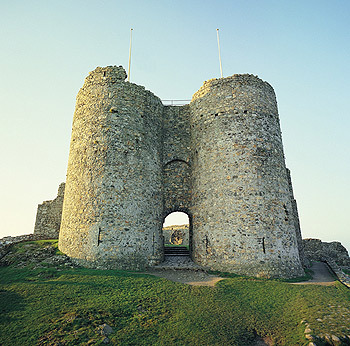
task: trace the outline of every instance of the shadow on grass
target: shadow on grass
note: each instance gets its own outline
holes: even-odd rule
[[[11,312],[23,310],[25,305],[22,297],[18,294],[14,292],[6,290],[0,290],[0,324],[6,324],[14,321],[16,319],[15,318],[8,316],[12,313]]]

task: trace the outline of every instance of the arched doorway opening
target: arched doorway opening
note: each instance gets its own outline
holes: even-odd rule
[[[189,256],[191,259],[192,245],[192,223],[191,216],[184,212],[177,211],[168,214],[165,218],[163,224],[163,228],[162,228],[164,240],[164,251],[165,255],[184,256]]]

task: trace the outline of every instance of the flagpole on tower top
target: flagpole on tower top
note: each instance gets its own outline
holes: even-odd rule
[[[130,39],[129,54],[128,72],[128,81],[130,81],[130,72],[131,60],[131,56],[132,40],[132,33],[133,29],[131,27],[130,32]]]
[[[221,60],[220,45],[219,34],[219,30],[217,27],[216,32],[217,30],[217,34],[218,50],[219,56],[220,70],[221,78],[223,78],[222,65]]]

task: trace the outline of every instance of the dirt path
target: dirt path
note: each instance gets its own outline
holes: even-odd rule
[[[196,264],[191,260],[189,256],[176,256],[166,255],[164,262],[163,262],[147,272],[147,273],[173,281],[187,284],[195,286],[214,286],[219,281],[224,279],[218,276],[212,275],[205,272],[200,266]]]
[[[214,286],[218,281],[223,280],[223,278],[213,275],[208,274],[202,271],[171,269],[163,269],[165,270],[149,271],[146,273],[160,277],[165,278],[172,281],[191,285],[196,286]]]
[[[311,269],[314,272],[312,280],[307,281],[303,282],[295,283],[293,284],[310,284],[323,285],[327,286],[332,285],[335,283],[335,279],[333,275],[330,272],[327,265],[325,263],[321,262],[313,262]]]
[[[165,278],[171,281],[178,282],[195,286],[215,286],[216,283],[224,278],[217,276],[208,274],[202,270],[188,258],[180,258],[180,259],[170,256],[161,265],[157,266],[153,270],[149,270],[147,273],[155,276]],[[291,284],[305,284],[324,285],[326,286],[335,284],[335,278],[330,272],[326,264],[322,262],[314,262],[311,269],[314,272],[313,279],[308,281],[293,283]]]

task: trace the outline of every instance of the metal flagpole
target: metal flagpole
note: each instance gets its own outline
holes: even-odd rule
[[[223,78],[222,66],[221,59],[220,47],[219,34],[219,29],[216,29],[217,33],[217,37],[218,47],[219,56],[220,70],[221,78]]]
[[[132,40],[132,33],[133,29],[131,27],[130,32],[130,39],[129,54],[128,72],[128,81],[130,81],[130,70],[131,60],[131,56]]]

